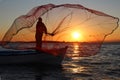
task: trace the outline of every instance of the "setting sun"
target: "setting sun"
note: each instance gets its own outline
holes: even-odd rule
[[[72,34],[73,38],[77,39],[78,38],[80,37],[80,33],[76,32],[73,32]]]
[[[72,35],[73,39],[77,41],[79,41],[81,38],[81,33],[79,32],[73,32]]]

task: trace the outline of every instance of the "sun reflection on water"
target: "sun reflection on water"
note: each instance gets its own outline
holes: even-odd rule
[[[72,52],[77,53],[79,52],[79,45],[78,44],[74,44],[73,46],[73,50],[75,51]]]
[[[71,55],[70,54],[71,58],[70,56],[71,60],[72,61],[68,61],[70,62],[65,65],[66,66],[68,67],[69,65],[69,70],[67,71],[70,71],[72,73],[78,73],[86,71],[86,67],[84,66],[82,66],[79,64],[76,63],[80,63],[78,62],[84,58],[80,57],[79,58],[80,48],[80,44],[79,43],[75,43],[71,45],[73,46],[70,48],[71,52],[70,51]]]
[[[80,59],[79,55],[80,51],[80,44],[76,43],[74,45],[73,43],[73,48],[72,59],[77,59],[75,60]]]
[[[74,73],[80,73],[86,71],[84,66],[78,66],[80,67],[72,68],[71,67],[71,72]]]

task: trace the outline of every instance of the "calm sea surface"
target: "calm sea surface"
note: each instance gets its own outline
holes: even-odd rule
[[[65,57],[63,62],[62,64],[62,68],[55,67],[51,67],[43,66],[45,67],[30,65],[0,65],[0,80],[120,80],[120,44],[104,44],[101,49],[100,53],[94,56],[88,57],[79,57],[67,58]],[[77,51],[77,50],[74,45],[70,44],[71,48],[68,49],[71,50],[69,49],[74,50],[70,52],[73,53]],[[8,50],[0,48],[0,54],[1,54],[5,53],[3,52]],[[76,46],[79,47],[79,45]]]

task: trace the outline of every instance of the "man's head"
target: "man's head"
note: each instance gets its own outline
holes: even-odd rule
[[[42,22],[42,18],[40,17],[37,19],[41,22]]]

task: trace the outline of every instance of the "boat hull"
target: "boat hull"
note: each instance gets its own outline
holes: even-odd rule
[[[64,57],[60,55],[58,56],[54,56],[50,54],[42,53],[44,52],[39,52],[35,51],[31,53],[25,53],[24,51],[24,54],[16,54],[15,50],[14,52],[13,50],[10,55],[10,53],[9,51],[9,55],[0,55],[0,64],[32,64],[30,63],[34,64],[37,63],[38,64],[42,64],[57,65],[61,65],[62,62]]]

